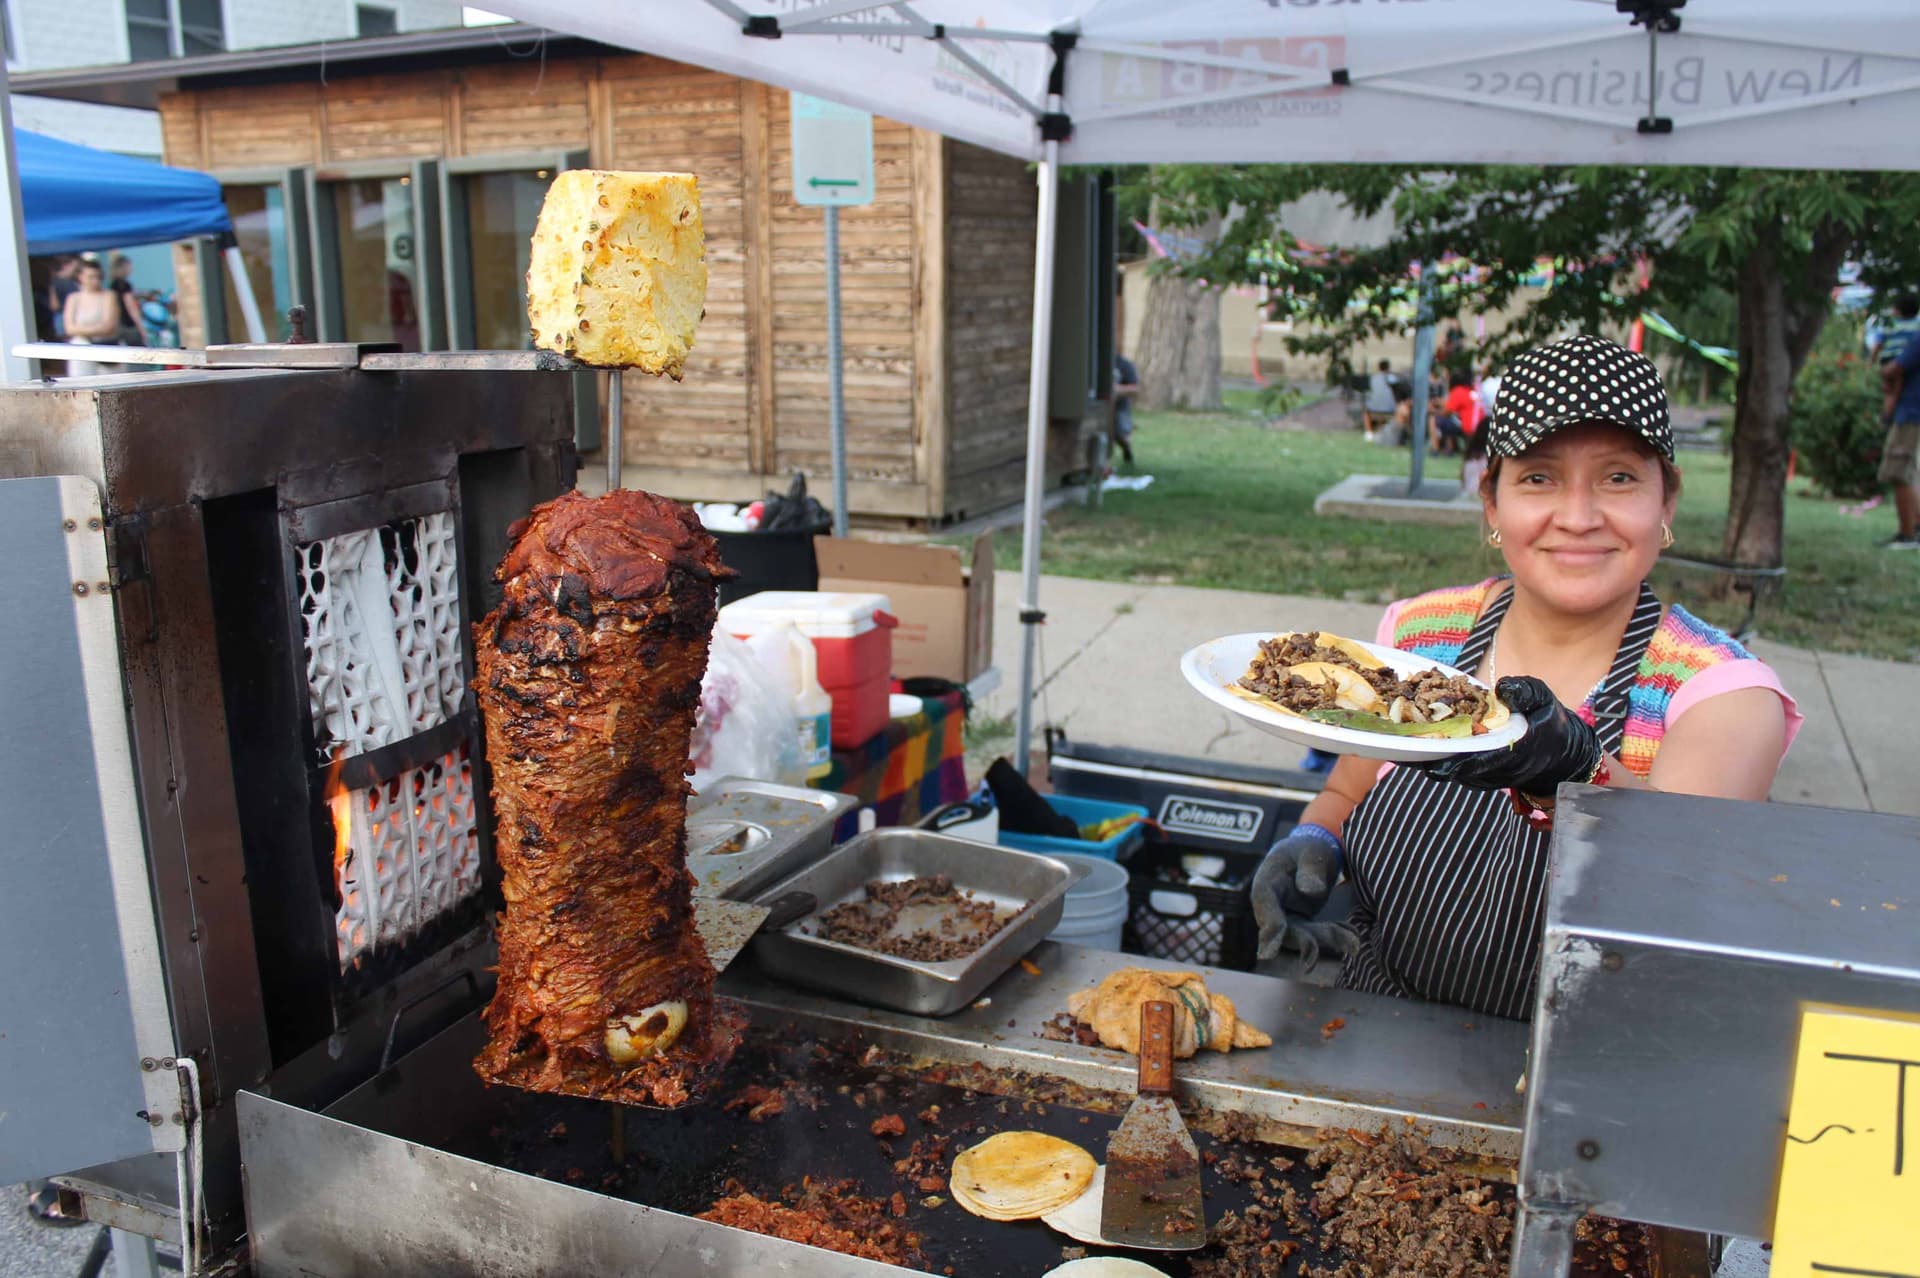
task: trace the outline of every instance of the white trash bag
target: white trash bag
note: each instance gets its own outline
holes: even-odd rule
[[[764,666],[742,640],[715,627],[691,744],[692,784],[696,793],[702,792],[717,778],[731,776],[790,784],[804,784],[804,770],[794,726],[793,700],[782,679]]]

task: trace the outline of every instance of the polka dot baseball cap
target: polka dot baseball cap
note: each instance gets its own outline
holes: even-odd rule
[[[1517,457],[1559,428],[1595,419],[1615,423],[1644,440],[1669,461],[1675,456],[1667,396],[1654,364],[1643,355],[1601,337],[1584,335],[1531,348],[1514,359],[1501,378],[1486,439],[1490,454]]]

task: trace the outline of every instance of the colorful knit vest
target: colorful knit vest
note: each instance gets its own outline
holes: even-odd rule
[[[1723,661],[1751,659],[1751,655],[1731,636],[1674,605],[1669,608],[1638,667],[1629,696],[1629,712],[1620,754],[1626,767],[1640,777],[1647,777],[1666,729],[1666,716],[1673,696],[1688,679]],[[1395,618],[1393,646],[1435,661],[1454,663],[1490,593],[1502,580],[1491,578],[1474,585],[1432,591],[1401,602]],[[1592,706],[1583,704],[1577,712],[1592,723]]]

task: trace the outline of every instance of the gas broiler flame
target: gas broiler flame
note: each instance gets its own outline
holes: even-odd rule
[[[340,779],[347,751],[344,746],[336,748],[322,790],[329,807],[334,831],[334,851],[333,860],[337,880],[344,890],[346,868],[351,855],[351,794]]]

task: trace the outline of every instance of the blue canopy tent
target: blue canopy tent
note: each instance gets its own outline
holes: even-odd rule
[[[231,234],[232,226],[217,179],[203,174],[74,144],[25,130],[13,130],[28,252],[35,256],[170,242],[198,236]]]
[[[13,132],[16,172],[20,190],[27,253],[40,255],[165,243],[201,236],[219,236],[252,341],[264,341],[264,332],[218,181],[201,173],[87,147],[17,128]]]

